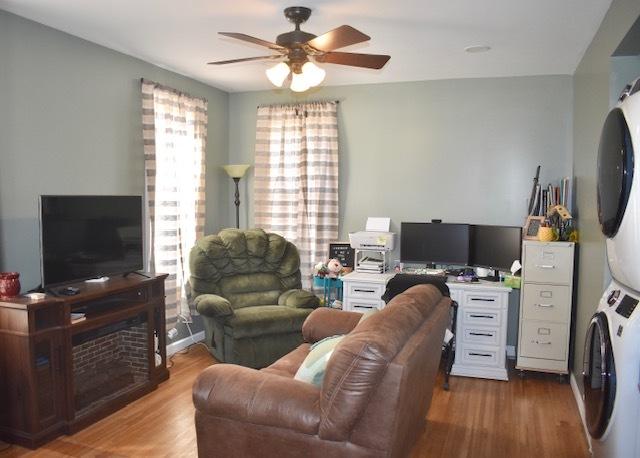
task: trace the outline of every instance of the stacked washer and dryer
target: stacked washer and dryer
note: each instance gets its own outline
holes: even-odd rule
[[[598,155],[598,215],[602,231],[606,237],[607,258],[613,280],[605,291],[590,324],[586,335],[583,372],[584,395],[586,425],[591,436],[594,458],[617,458],[640,457],[640,307],[636,307],[640,299],[640,172],[634,156],[634,151],[640,151],[640,78],[625,88],[616,107],[609,112],[603,128]]]

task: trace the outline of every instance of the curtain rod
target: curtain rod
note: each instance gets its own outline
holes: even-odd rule
[[[340,100],[318,100],[314,101],[305,102],[285,103],[278,103],[270,104],[258,105],[257,108],[265,107],[280,106],[294,106],[303,104],[308,103],[308,104],[315,103],[333,102],[337,104],[340,104]]]
[[[163,90],[174,93],[177,95],[190,97],[198,99],[208,103],[208,101],[205,97],[195,96],[186,92],[181,91],[176,89],[151,80],[146,79],[145,77],[140,78],[141,83],[151,84]]]

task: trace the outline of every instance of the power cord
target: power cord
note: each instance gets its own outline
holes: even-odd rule
[[[200,341],[196,341],[194,335],[190,326],[190,319],[182,315],[178,315],[178,319],[182,321],[186,326],[188,330],[192,343],[185,348],[172,354],[168,359],[167,364],[167,369],[172,368],[174,364],[173,358],[177,355],[183,355],[188,353],[194,346],[200,345],[204,347],[208,351],[207,345]]]

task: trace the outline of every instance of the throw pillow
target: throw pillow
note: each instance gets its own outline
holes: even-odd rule
[[[294,377],[297,380],[313,384],[317,386],[321,386],[326,370],[327,364],[335,348],[345,336],[343,335],[336,335],[321,340],[312,345],[309,353],[299,368]]]

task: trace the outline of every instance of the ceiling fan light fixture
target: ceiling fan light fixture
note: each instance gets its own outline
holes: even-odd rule
[[[282,87],[283,84],[290,72],[289,66],[284,62],[281,62],[276,65],[270,68],[265,71],[267,77],[271,83],[278,87]]]
[[[303,74],[294,72],[292,75],[290,89],[295,92],[303,92],[309,89],[310,87]]]
[[[305,80],[310,87],[314,87],[320,84],[324,79],[326,74],[325,70],[311,62],[306,62],[302,67],[302,74]]]

